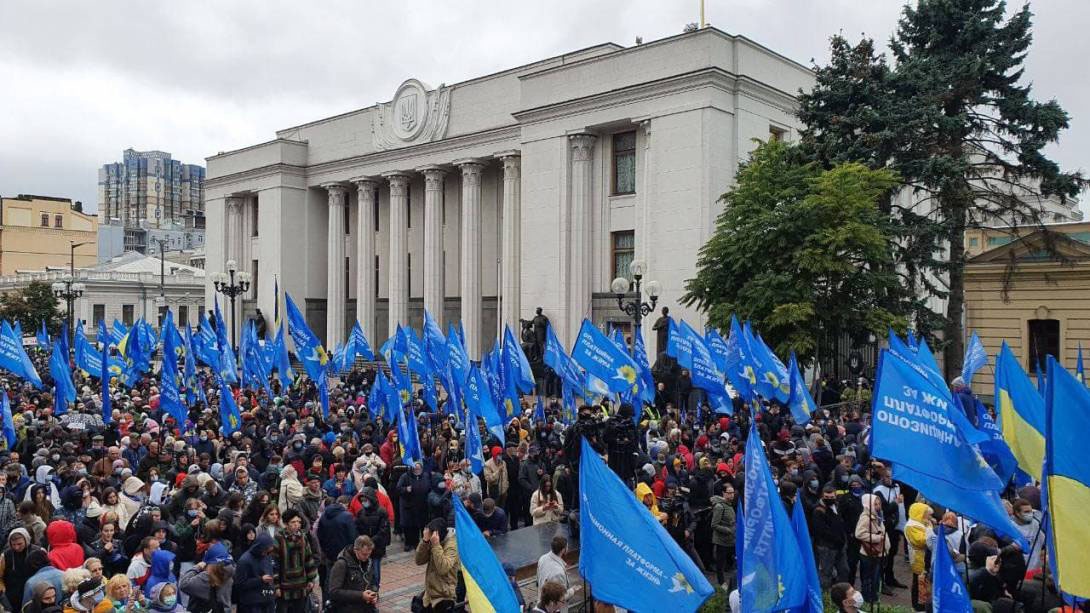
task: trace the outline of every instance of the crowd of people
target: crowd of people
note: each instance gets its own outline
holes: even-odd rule
[[[302,613],[376,611],[381,601],[382,561],[399,546],[425,569],[425,584],[413,608],[426,611],[456,611],[465,601],[454,526],[453,496],[459,497],[486,538],[545,522],[566,522],[577,539],[579,441],[584,436],[694,562],[737,600],[735,545],[740,526],[736,512],[745,487],[743,460],[751,409],[736,398],[733,415],[716,414],[703,404],[675,407],[673,395],[662,393],[635,418],[635,407],[602,399],[569,415],[555,398],[545,401],[543,417],[530,397],[508,418],[502,442],[481,423],[465,425],[444,397],[436,413],[415,397],[405,413],[415,416],[424,460],[406,465],[395,426],[368,411],[367,398],[375,370],[362,367],[330,384],[330,414],[323,418],[315,385],[304,377],[285,390],[273,379],[271,397],[261,390],[235,389],[242,426],[228,438],[221,435],[216,387],[207,377],[208,406],[193,404],[187,425],[160,411],[155,376],[149,375],[128,388],[112,388],[112,423],[102,425],[99,380],[77,372],[78,401],[63,415],[56,415],[47,376],[43,391],[11,376],[4,380],[11,402],[17,442],[3,453],[0,487],[0,606],[9,611]],[[806,425],[795,424],[785,407],[767,404],[754,418],[786,510],[800,497],[806,514],[822,586],[840,610],[853,611],[906,588],[916,611],[929,607],[931,556],[938,524],[945,526],[947,543],[966,573],[971,598],[994,610],[1048,611],[1061,601],[1045,570],[1039,489],[1031,485],[1009,493],[1009,511],[1033,547],[1025,552],[1013,541],[925,500],[868,453],[867,403],[837,402],[816,411]],[[567,577],[567,540],[559,535],[538,562],[536,601],[525,610],[562,611],[580,588]],[[475,473],[464,451],[466,426],[479,428],[486,452],[483,469]],[[830,380],[821,398],[845,398]]]

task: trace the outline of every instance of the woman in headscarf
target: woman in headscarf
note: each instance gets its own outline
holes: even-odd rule
[[[297,470],[292,465],[287,465],[281,470],[280,475],[281,478],[278,501],[278,507],[282,515],[288,509],[295,508],[302,499],[304,494],[304,489],[298,478]]]
[[[862,511],[854,529],[854,535],[860,544],[860,571],[861,591],[866,603],[877,603],[879,588],[884,559],[889,550],[890,544],[883,522],[882,499],[874,494],[864,494],[861,498]]]
[[[913,574],[913,580],[911,586],[911,602],[914,610],[920,611],[924,610],[924,604],[930,602],[930,580],[927,571],[930,567],[928,544],[929,539],[933,539],[933,509],[923,502],[916,502],[909,507],[909,518],[904,529],[905,538],[909,546],[910,567]]]
[[[46,495],[53,508],[61,507],[61,501],[58,489],[53,479],[53,475],[54,467],[43,464],[36,469],[34,485],[46,486]],[[24,496],[24,500],[32,500],[33,487],[28,489]]]

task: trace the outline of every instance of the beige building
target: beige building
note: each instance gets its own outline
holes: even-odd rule
[[[992,365],[981,370],[973,379],[973,390],[988,397],[993,393],[994,357],[1005,339],[1026,370],[1032,374],[1039,357],[1043,368],[1046,355],[1055,355],[1068,370],[1075,368],[1080,343],[1087,352],[1084,358],[1090,368],[1090,222],[1047,225],[1047,231],[1033,228],[1017,229],[975,229],[966,233],[966,247],[970,257],[965,270],[967,335],[977,331],[987,351]]]
[[[12,275],[24,270],[40,270],[49,267],[69,267],[72,243],[84,243],[75,248],[75,264],[76,268],[94,266],[97,261],[97,241],[98,219],[93,215],[89,215],[73,210],[71,199],[31,195],[20,195],[0,200],[0,275]]]

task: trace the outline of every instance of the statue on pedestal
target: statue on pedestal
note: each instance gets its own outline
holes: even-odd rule
[[[661,310],[661,315],[653,324],[652,328],[657,334],[656,350],[656,355],[664,353],[667,347],[669,332],[669,308],[664,306]]]
[[[527,355],[527,359],[532,363],[543,361],[546,343],[549,320],[543,313],[542,307],[536,307],[536,316],[529,320],[521,319],[523,348]]]
[[[255,313],[254,319],[255,323],[256,332],[259,339],[265,340],[267,332],[267,322],[259,307]]]

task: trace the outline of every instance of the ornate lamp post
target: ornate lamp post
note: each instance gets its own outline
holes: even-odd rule
[[[58,299],[63,299],[66,303],[68,332],[71,336],[69,346],[74,347],[75,340],[74,319],[74,302],[83,295],[85,288],[84,284],[75,280],[74,265],[74,256],[75,248],[87,244],[86,242],[75,243],[70,241],[70,273],[68,278],[53,283],[51,287],[54,296]]]
[[[646,266],[642,260],[633,260],[628,267],[632,277],[632,281],[623,277],[618,277],[611,282],[611,289],[616,295],[618,307],[632,318],[634,326],[633,331],[633,347],[635,342],[635,335],[640,327],[643,317],[653,312],[660,294],[661,286],[657,281],[642,282]],[[650,302],[643,302],[641,296],[641,289],[647,293]],[[634,298],[626,301],[625,296],[630,292],[635,294]]]
[[[228,260],[226,263],[227,273],[215,273],[212,278],[216,291],[230,298],[231,324],[231,338],[232,346],[237,353],[237,347],[235,327],[236,307],[236,298],[249,290],[251,278],[250,274],[244,271],[238,272],[235,260]]]

